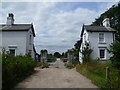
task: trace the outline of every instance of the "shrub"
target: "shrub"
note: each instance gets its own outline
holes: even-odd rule
[[[115,41],[117,42],[112,43],[109,48],[108,50],[110,54],[111,52],[113,54],[110,59],[112,63],[112,66],[118,69],[120,69],[120,53],[119,55],[120,51],[120,42],[118,41],[119,42]]]
[[[89,61],[90,59],[90,54],[91,54],[93,50],[89,48],[89,43],[85,42],[85,48],[84,46],[81,52],[83,56],[82,60],[83,58],[83,63],[85,63]]]
[[[75,68],[74,67],[74,65],[72,63],[68,62],[69,63],[65,63],[64,66],[69,69]]]
[[[41,61],[40,63],[39,61],[36,66],[37,67],[41,67],[42,65]]]
[[[46,62],[44,63],[42,63],[42,68],[49,68],[49,64]]]
[[[36,67],[36,63],[31,57],[30,58],[28,54],[24,56],[18,55],[20,56],[10,56],[3,53],[2,58],[2,75],[3,73],[2,81],[2,85],[3,89],[6,88],[11,88],[15,86],[16,84],[27,76],[31,74],[33,72],[35,65]]]

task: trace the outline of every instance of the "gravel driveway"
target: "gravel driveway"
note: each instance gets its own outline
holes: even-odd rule
[[[97,88],[97,86],[93,85],[90,80],[83,76],[79,73],[77,72],[75,68],[73,69],[69,69],[65,68],[63,62],[59,60],[58,59],[55,63],[51,63],[50,68],[46,68],[42,69],[37,68],[35,69],[36,71],[35,73],[17,85],[16,88]]]

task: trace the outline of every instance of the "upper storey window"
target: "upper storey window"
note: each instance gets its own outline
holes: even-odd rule
[[[104,42],[105,41],[104,34],[105,33],[99,33],[99,42]]]

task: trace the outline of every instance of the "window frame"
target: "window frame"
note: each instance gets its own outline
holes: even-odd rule
[[[99,33],[98,37],[99,36],[98,38],[99,40],[99,43],[104,43],[105,41],[105,33],[101,32],[103,33]],[[100,36],[103,35],[102,37]],[[104,40],[101,40],[102,39]]]
[[[17,46],[18,45],[8,45],[8,51],[10,55],[10,49],[14,49],[15,51],[15,55],[14,56],[18,55],[17,54],[17,50],[16,52]]]
[[[99,58],[103,60],[104,59],[106,59],[106,48],[99,48]],[[104,57],[102,58],[100,54],[101,54],[100,51],[100,50],[104,50]]]
[[[10,52],[10,50],[15,50],[15,51],[14,55],[11,56],[15,56],[16,56],[16,49],[14,48],[9,48],[9,54],[11,55]]]

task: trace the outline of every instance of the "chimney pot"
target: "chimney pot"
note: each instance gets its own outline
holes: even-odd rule
[[[14,17],[13,13],[9,13],[7,19],[7,25],[13,25],[14,23]]]
[[[103,25],[103,26],[108,27],[110,27],[110,21],[108,17],[106,16],[105,15],[103,22],[102,21]]]

